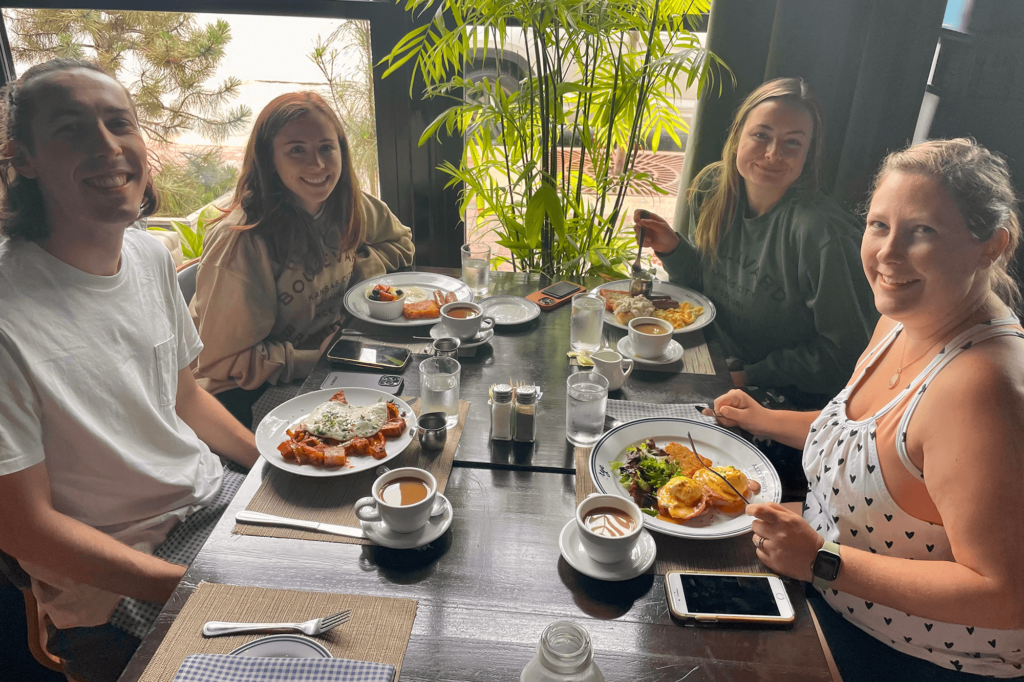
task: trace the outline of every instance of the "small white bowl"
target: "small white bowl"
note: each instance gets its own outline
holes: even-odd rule
[[[372,285],[366,287],[364,294],[364,298],[367,304],[370,315],[376,319],[387,320],[393,320],[403,316],[404,300],[406,296],[404,289],[401,295],[394,301],[389,301],[385,302],[372,300],[368,297],[373,289]],[[394,290],[398,287],[392,287]]]

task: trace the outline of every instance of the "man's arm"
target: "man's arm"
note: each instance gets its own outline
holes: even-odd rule
[[[40,463],[17,472],[0,476],[0,548],[17,559],[32,563],[64,576],[74,581],[140,600],[163,602],[167,600],[184,574],[186,567],[169,563],[131,548],[95,529],[56,511],[52,505],[49,480],[45,463]]]
[[[176,413],[212,451],[247,468],[251,468],[259,457],[253,433],[230,414],[226,408],[212,395],[198,386],[189,368],[186,367],[178,372],[178,384],[176,396]]]

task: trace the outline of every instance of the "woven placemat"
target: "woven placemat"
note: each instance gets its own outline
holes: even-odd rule
[[[377,476],[374,466],[360,473],[337,477],[321,478],[306,477],[282,471],[274,467],[266,467],[262,484],[247,506],[246,510],[305,520],[358,527],[360,523],[354,512],[353,506],[356,501],[371,494],[371,487]],[[470,405],[468,401],[459,401],[459,423],[448,432],[445,448],[440,452],[421,449],[416,438],[403,453],[387,463],[388,468],[415,467],[427,470],[436,478],[439,493],[444,492]],[[233,529],[234,534],[372,545],[371,540],[279,527],[236,523]],[[405,400],[418,416],[420,409],[419,398]]]
[[[650,371],[668,373],[679,373],[715,375],[715,371],[709,350],[702,332],[698,330],[675,338],[683,347],[683,358],[677,362],[661,365],[651,365],[635,361],[635,371]],[[580,361],[573,356],[570,360],[570,366],[580,366]],[[612,342],[611,347],[616,350],[617,338]],[[592,364],[582,366],[594,366]]]
[[[397,681],[417,610],[417,601],[409,599],[284,590],[216,584],[202,582],[189,598],[140,678],[140,682],[171,682],[185,658],[193,654],[226,654],[246,643],[267,634],[248,634],[206,638],[201,635],[202,624],[212,620],[236,622],[299,622],[351,609],[352,616],[349,622],[313,639],[325,647],[335,657],[395,665]]]
[[[749,535],[717,540],[695,540],[668,536],[655,532],[651,532],[657,548],[656,560],[651,572],[661,575],[673,570],[708,570],[754,572],[765,572],[765,567],[757,558]],[[576,505],[580,504],[588,495],[598,492],[589,471],[589,459],[592,447],[575,447],[574,452]]]

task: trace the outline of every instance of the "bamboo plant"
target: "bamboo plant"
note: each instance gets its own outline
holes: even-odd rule
[[[384,62],[388,64],[384,78],[411,60],[413,65],[410,94],[421,84],[424,96],[448,98],[453,103],[424,130],[420,144],[443,131],[464,135],[464,152],[459,167],[447,162],[439,168],[450,176],[449,186],[461,184],[461,211],[476,203],[478,218],[498,232],[498,244],[510,249],[512,269],[542,272],[556,279],[592,274],[621,277],[634,253],[632,234],[619,234],[624,224],[623,201],[629,189],[644,188],[665,194],[650,175],[633,169],[638,150],[647,143],[656,153],[662,133],[681,145],[680,133],[688,129],[671,100],[681,92],[680,82],[703,89],[714,82],[724,66],[692,33],[700,14],[709,10],[710,0],[404,0],[406,10],[419,15],[432,12],[432,18],[399,41]],[[528,61],[528,72],[516,89],[507,87],[507,79],[467,78],[467,67],[481,52],[500,61],[507,51],[515,50]]]

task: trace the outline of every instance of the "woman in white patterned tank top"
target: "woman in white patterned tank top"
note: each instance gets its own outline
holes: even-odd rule
[[[1007,271],[1021,234],[1016,202],[1005,162],[971,140],[931,141],[888,156],[875,182],[860,256],[882,318],[848,385],[821,413],[770,412],[738,390],[715,401],[721,421],[802,449],[809,485],[802,515],[776,504],[750,505],[757,555],[772,571],[814,583],[812,600],[845,682],[873,679],[925,680],[1024,679],[1024,504],[1024,332],[1011,310],[1020,293]]]

